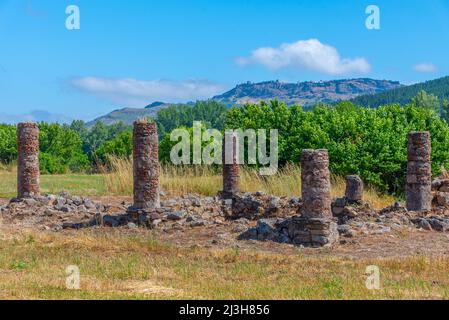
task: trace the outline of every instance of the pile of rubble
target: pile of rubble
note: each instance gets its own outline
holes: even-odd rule
[[[69,221],[78,221],[92,217],[97,213],[104,213],[109,210],[109,206],[97,203],[88,198],[72,196],[66,192],[62,192],[57,195],[35,196],[31,196],[27,198],[19,199],[13,199],[6,205],[0,207],[1,218],[4,223],[15,223],[20,222],[26,225],[35,226],[39,226],[45,229],[52,229],[56,231],[62,230],[63,224]]]
[[[422,213],[408,212],[399,202],[392,206],[378,211],[372,209],[365,206],[346,206],[343,211],[338,210],[339,214],[335,215],[334,219],[338,233],[341,238],[340,243],[345,243],[350,239],[358,236],[381,235],[388,234],[394,231],[410,231],[417,229],[439,232],[449,232],[449,216],[440,216],[430,213],[423,215]],[[301,244],[305,242],[303,238],[306,234],[299,232],[303,227],[297,228],[298,224],[304,223],[303,219],[299,216],[287,218],[276,218],[262,219],[258,220],[257,225],[244,232],[239,238],[243,240],[274,241],[274,242],[294,244]],[[307,226],[315,237],[311,240],[318,246],[328,245],[328,241],[321,232],[325,232],[327,236],[335,234],[332,229],[332,225],[322,228],[318,228],[312,224]],[[351,212],[351,214],[343,214],[343,212]]]
[[[319,247],[335,242],[340,235],[340,244],[358,236],[387,234],[397,230],[414,230],[418,229],[439,232],[449,232],[449,203],[442,200],[449,197],[449,179],[437,179],[432,183],[433,207],[431,211],[415,212],[409,211],[399,202],[378,212],[360,198],[360,181],[353,177],[348,180],[359,181],[349,187],[344,197],[335,199],[331,204],[332,219],[305,218],[301,215],[302,199],[294,197],[277,197],[260,192],[250,193],[235,193],[231,199],[224,200],[218,196],[214,197],[206,197],[190,194],[175,198],[168,198],[161,192],[160,209],[128,211],[132,204],[125,201],[112,205],[106,205],[84,197],[72,196],[65,191],[57,195],[33,196],[22,199],[13,199],[7,204],[0,207],[0,217],[4,223],[18,223],[47,230],[60,231],[64,229],[76,229],[94,227],[118,227],[133,228],[142,227],[161,230],[181,230],[218,225],[228,227],[229,234],[238,233],[240,240],[249,239],[301,245],[309,244]]]
[[[180,197],[167,199],[163,197],[160,208],[149,210],[128,211],[132,204],[125,202],[113,206],[95,202],[88,198],[73,196],[66,192],[62,192],[58,195],[32,196],[22,199],[13,199],[6,205],[0,207],[0,215],[4,223],[19,223],[57,231],[64,229],[78,229],[98,226],[113,227],[143,227],[152,229],[160,227],[164,228],[169,227],[177,228],[186,227],[199,227],[212,224],[220,224],[227,220],[243,220],[247,221],[256,220],[263,217],[290,216],[296,214],[299,202],[298,198],[278,197],[269,196],[261,192],[240,194],[235,196],[234,201],[223,200],[219,197],[206,197],[190,194]]]
[[[337,225],[330,220],[317,218],[315,219],[307,219],[300,216],[285,218],[287,219],[275,218],[258,220],[256,227],[251,228],[239,236],[240,240],[272,241],[282,243],[299,245],[310,244],[309,246],[321,247],[334,242],[338,239],[338,232]]]
[[[223,211],[226,218],[235,220],[237,219],[244,218],[250,220],[255,220],[263,218],[276,217],[286,217],[299,214],[299,209],[301,205],[301,199],[293,197],[278,197],[266,194],[262,192],[258,192],[254,193],[236,193],[229,199],[223,200]]]

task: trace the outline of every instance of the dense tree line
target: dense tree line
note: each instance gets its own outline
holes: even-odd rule
[[[221,130],[224,128],[227,107],[220,103],[213,101],[207,101],[203,102],[197,102],[193,107],[188,105],[174,106],[160,110],[157,114],[156,123],[157,121],[160,137],[163,138],[168,133],[175,129],[183,126],[188,127],[192,127],[194,121],[201,121],[206,127]]]
[[[301,150],[310,148],[315,149],[323,148],[328,149],[331,163],[330,167],[333,174],[340,175],[358,174],[368,183],[377,187],[382,191],[400,194],[403,190],[407,161],[407,136],[410,131],[430,130],[432,137],[432,157],[434,174],[438,173],[442,165],[449,166],[449,126],[431,109],[425,108],[412,104],[401,107],[398,103],[376,109],[360,108],[348,102],[343,102],[334,107],[324,106],[319,106],[308,112],[298,106],[288,107],[283,103],[276,101],[269,104],[265,103],[247,105],[242,108],[234,108],[228,112],[227,125],[232,128],[252,128],[279,129],[279,158],[281,165],[289,162],[298,163],[300,158]]]
[[[160,134],[160,157],[162,162],[169,162],[171,148],[177,142],[170,139],[171,130],[181,127],[187,128],[192,136],[192,121],[202,121],[205,128],[215,128],[221,131],[227,128],[256,129],[279,129],[279,157],[280,165],[299,162],[301,150],[307,148],[325,148],[329,150],[332,173],[337,175],[358,174],[369,184],[377,187],[382,191],[400,194],[403,190],[407,160],[407,135],[410,131],[421,130],[429,130],[432,135],[432,157],[434,174],[438,174],[441,166],[449,167],[449,127],[445,120],[438,114],[437,104],[438,98],[422,91],[406,105],[392,104],[374,109],[359,107],[349,102],[343,102],[335,106],[320,105],[310,110],[306,110],[299,106],[289,107],[280,101],[273,101],[269,103],[249,104],[242,107],[229,109],[215,102],[206,102],[198,103],[194,106],[179,106],[159,111],[156,120]],[[40,123],[40,147],[41,169],[43,173],[92,172],[101,165],[106,164],[109,156],[129,157],[132,152],[132,127],[121,123],[106,125],[99,122],[88,130],[82,121],[75,121],[70,125]],[[0,125],[0,160],[5,163],[13,162],[17,158],[16,139],[16,127],[11,125]]]
[[[355,98],[351,101],[355,104],[366,107],[376,107],[396,103],[403,105],[410,103],[414,97],[416,97],[420,92],[424,91],[434,96],[438,97],[439,103],[441,105],[449,100],[449,77],[442,78],[399,88],[375,94],[362,96]]]

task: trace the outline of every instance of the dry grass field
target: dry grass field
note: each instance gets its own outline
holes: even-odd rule
[[[449,257],[434,258],[415,256],[396,258],[370,258],[356,259],[334,256],[325,251],[317,256],[306,256],[299,252],[286,254],[237,249],[180,248],[155,241],[150,232],[138,236],[114,230],[97,230],[58,234],[21,231],[8,231],[2,228],[0,247],[0,298],[5,299],[417,299],[449,299]],[[381,286],[379,290],[368,290],[365,285],[367,277],[365,272],[368,265],[377,265],[381,272]],[[70,265],[77,265],[80,269],[80,290],[70,290],[66,288],[66,268]]]
[[[442,251],[428,253],[426,249],[404,252],[389,249],[393,254],[381,254],[380,242],[375,239],[366,244],[357,243],[337,251],[327,248],[309,252],[290,246],[286,248],[279,244],[267,250],[251,244],[220,247],[201,244],[189,233],[184,236],[191,240],[179,245],[173,237],[157,235],[151,230],[111,229],[105,228],[58,232],[16,228],[0,223],[0,299],[416,299],[449,299],[449,256]],[[95,197],[107,195],[111,198],[131,195],[132,189],[131,167],[129,161],[115,161],[115,172],[96,175],[80,175],[42,176],[41,183],[44,193],[55,193],[66,189],[73,194]],[[162,188],[167,195],[174,196],[189,193],[214,196],[221,188],[221,174],[206,168],[177,168],[167,167],[162,169]],[[262,191],[281,196],[300,196],[300,169],[290,165],[275,176],[263,179],[251,170],[243,170],[241,187],[246,191]],[[13,167],[0,171],[0,198],[14,197],[16,173]],[[381,289],[367,290],[365,268],[370,265],[379,266],[381,273]],[[80,268],[81,286],[79,290],[66,289],[66,268],[74,264]],[[369,187],[364,197],[378,209],[395,201],[392,197],[380,195]],[[344,195],[344,180],[333,177],[333,196]],[[397,247],[407,237],[395,233],[391,239],[382,239],[386,246]],[[438,235],[437,241],[444,244],[449,240]],[[359,250],[363,247],[364,251],[356,255],[347,254]]]

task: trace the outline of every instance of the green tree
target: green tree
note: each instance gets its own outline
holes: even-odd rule
[[[41,123],[39,124],[40,134],[39,140],[40,148],[40,165],[42,173],[46,174],[65,173],[69,171],[82,171],[88,169],[89,163],[87,155],[82,153],[82,143],[81,138],[77,132],[73,130],[67,125]]]
[[[443,99],[441,107],[441,116],[448,124],[449,122],[449,100],[445,99]]]
[[[0,125],[0,162],[9,163],[16,159],[17,155],[16,131],[16,127],[11,125]]]
[[[97,153],[98,157],[103,163],[108,163],[108,156],[114,156],[122,158],[128,158],[131,156],[133,147],[132,142],[132,131],[128,130],[121,133],[111,140],[107,141],[98,149]]]
[[[78,134],[81,138],[83,140],[85,139],[88,133],[85,122],[82,120],[75,120],[71,123],[70,128],[74,131],[78,133]]]
[[[199,121],[209,128],[213,128],[219,130],[223,130],[224,126],[227,109],[228,108],[224,105],[214,101],[201,101],[192,106],[188,105],[176,105],[160,110],[157,114],[156,121],[158,125],[159,135],[161,139],[168,133],[169,133],[173,130],[182,126],[188,127],[192,127],[194,121]]]
[[[89,130],[83,142],[83,149],[85,153],[87,153],[92,162],[95,164],[99,157],[98,152],[99,148],[105,143],[115,138],[121,133],[125,131],[130,130],[130,126],[128,126],[122,122],[120,122],[110,125],[105,125],[103,122],[99,121]]]
[[[440,112],[440,102],[437,96],[433,95],[434,94],[429,94],[422,90],[412,99],[412,104],[416,105],[415,106],[427,109],[432,110],[439,114]]]

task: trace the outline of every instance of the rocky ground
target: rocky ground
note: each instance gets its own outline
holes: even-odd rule
[[[126,197],[109,197],[92,199],[73,196],[64,192],[57,195],[46,195],[20,201],[4,199],[0,201],[0,216],[3,227],[39,229],[44,232],[64,232],[69,234],[80,229],[116,228],[125,232],[136,234],[151,234],[158,240],[182,247],[208,247],[252,249],[291,253],[343,255],[357,257],[406,256],[415,254],[434,255],[449,254],[449,186],[448,182],[434,184],[434,209],[430,212],[422,213],[408,212],[399,202],[377,212],[366,203],[348,203],[345,198],[334,200],[332,209],[340,236],[339,243],[331,247],[316,249],[305,248],[292,242],[288,235],[287,224],[293,220],[298,219],[301,202],[299,198],[276,197],[260,193],[249,193],[237,195],[232,204],[223,201],[218,197],[203,197],[195,195],[187,195],[177,198],[167,198],[162,194],[162,208],[150,213],[138,212],[129,214],[126,209],[131,206],[131,199]]]

